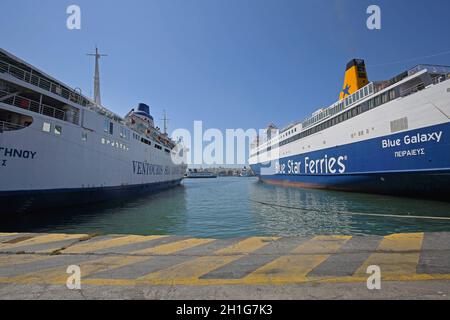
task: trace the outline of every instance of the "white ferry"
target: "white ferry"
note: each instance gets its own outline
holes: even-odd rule
[[[217,178],[217,174],[211,172],[205,171],[200,171],[196,169],[188,169],[188,170],[185,176],[187,177],[185,178]]]
[[[100,55],[96,51],[95,101],[83,96],[79,90],[75,90],[8,52],[0,48],[0,189],[1,213],[13,213],[31,211],[52,207],[69,206],[108,200],[114,198],[150,192],[176,186],[181,183],[186,167],[183,152],[167,135],[156,128],[148,106],[141,103],[123,118],[102,106],[100,100],[100,87],[98,69],[98,62]]]
[[[258,137],[253,144],[250,154],[249,162],[253,170],[262,181],[280,185],[411,196],[449,200],[450,184],[450,67],[434,65],[419,65],[386,81],[368,82],[364,60],[354,59],[348,63],[345,75],[345,81],[339,100],[326,108],[321,108],[302,122],[297,122],[280,131],[270,126],[265,137]]]

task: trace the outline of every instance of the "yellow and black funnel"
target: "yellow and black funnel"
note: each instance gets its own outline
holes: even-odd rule
[[[368,79],[366,71],[365,64],[364,60],[360,59],[352,59],[347,65],[345,75],[344,83],[339,99],[341,100],[348,96],[352,94],[363,87],[368,84]]]

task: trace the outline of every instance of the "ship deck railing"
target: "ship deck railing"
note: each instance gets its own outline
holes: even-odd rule
[[[0,121],[0,133],[7,131],[13,131],[22,129],[26,127],[26,126],[21,125],[7,122],[3,121]]]
[[[420,91],[426,88],[426,85],[422,82],[421,82],[407,88],[401,90],[400,92],[400,96],[403,97],[407,96]],[[441,75],[434,77],[432,77],[431,84],[436,85],[442,82],[450,79],[450,77],[449,79],[450,74],[447,75],[443,74],[445,75]]]
[[[0,90],[0,103],[2,103],[20,108],[41,114],[47,116],[61,120],[73,123],[74,124],[78,124],[79,120],[78,112],[72,112],[72,114],[60,109],[26,98],[20,96],[9,92],[4,91]]]
[[[49,80],[17,67],[4,61],[0,60],[0,72],[8,74],[18,79],[31,84],[52,93],[62,97],[70,101],[78,104],[82,106],[88,106],[88,100],[81,95],[81,94],[71,90],[69,90],[59,84],[53,82]]]
[[[86,107],[93,111],[106,116],[124,125],[124,120],[119,116],[105,108],[94,103],[83,96],[74,90],[70,90],[56,83],[13,65],[1,60],[0,61],[0,72],[8,74],[18,79],[31,84],[52,93],[62,97],[81,106]]]

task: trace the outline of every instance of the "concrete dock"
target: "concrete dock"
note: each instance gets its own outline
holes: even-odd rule
[[[450,233],[409,233],[384,236],[335,236],[331,235],[307,237],[256,237],[232,239],[204,239],[172,236],[58,234],[0,233],[0,299],[450,299]],[[381,289],[369,290],[367,286],[367,267],[377,265],[381,272]],[[79,266],[81,273],[81,289],[70,290],[66,285],[68,277],[67,268],[72,265]]]

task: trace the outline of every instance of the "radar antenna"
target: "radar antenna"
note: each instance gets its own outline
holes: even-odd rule
[[[101,102],[100,85],[99,65],[99,60],[101,57],[108,56],[105,54],[100,54],[97,47],[96,46],[96,50],[95,54],[86,54],[89,56],[95,56],[95,66],[94,85],[94,100],[97,105],[101,106]]]

